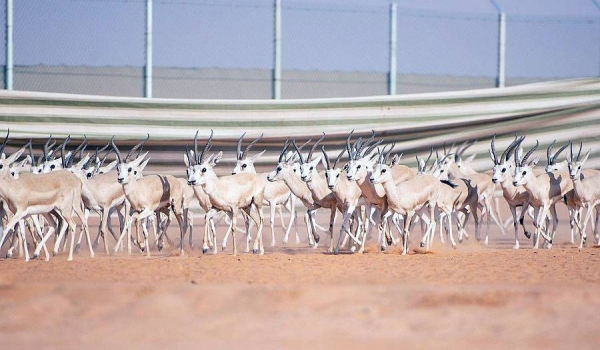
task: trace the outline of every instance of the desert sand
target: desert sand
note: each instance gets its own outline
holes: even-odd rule
[[[440,243],[437,237],[432,251],[428,253],[413,249],[409,255],[401,256],[397,246],[380,253],[374,239],[370,240],[366,254],[326,254],[329,239],[324,233],[318,249],[307,248],[304,227],[300,224],[301,242],[282,246],[280,230],[276,247],[269,247],[269,228],[265,232],[266,254],[261,256],[241,252],[238,256],[232,256],[231,245],[218,255],[202,254],[200,234],[204,219],[195,219],[195,248],[186,247],[186,256],[179,256],[176,248],[167,246],[161,253],[153,249],[150,259],[137,250],[130,256],[123,252],[107,256],[99,246],[95,258],[90,258],[86,246],[82,246],[72,262],[66,262],[67,253],[62,253],[48,261],[35,260],[25,263],[22,258],[0,259],[0,338],[6,348],[82,349],[131,348],[157,349],[174,348],[314,349],[395,348],[541,348],[596,349],[600,347],[600,249],[594,248],[592,236],[582,252],[568,242],[569,230],[564,212],[554,248],[533,250],[530,241],[521,236],[521,250],[512,250],[512,226],[504,236],[495,225],[491,226],[490,245],[485,246],[475,241],[474,235],[454,249]],[[417,227],[410,243],[416,249],[421,235]],[[169,229],[171,237],[178,242],[176,224]],[[325,225],[327,213],[319,215],[319,223]],[[225,227],[220,224],[218,236],[221,240]]]

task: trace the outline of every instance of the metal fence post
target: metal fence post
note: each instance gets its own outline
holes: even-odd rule
[[[505,53],[506,31],[506,17],[505,13],[500,13],[498,19],[499,23],[498,42],[498,59],[497,76],[496,87],[502,88],[505,87]]]
[[[148,98],[152,98],[153,84],[153,61],[152,63],[153,55],[153,31],[152,27],[153,7],[153,0],[146,0],[146,25],[145,36],[146,40],[145,45],[145,59],[144,82],[144,97]]]
[[[272,99],[281,99],[281,75],[282,71],[281,56],[281,43],[282,39],[281,32],[281,0],[275,0],[274,5],[274,63],[272,77]]]
[[[5,89],[9,90],[13,90],[13,0],[6,0],[6,45],[5,52],[6,56],[5,77]]]
[[[388,93],[390,95],[395,95],[397,86],[397,3],[390,3],[390,31],[389,36],[390,40],[389,45],[389,60]]]

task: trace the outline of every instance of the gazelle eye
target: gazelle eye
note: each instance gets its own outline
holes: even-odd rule
[[[201,172],[204,173],[208,170],[204,167],[205,168],[202,168]]]
[[[361,165],[359,165],[358,164],[357,169],[360,169],[361,167]]]
[[[277,167],[276,171],[279,172],[282,170],[282,167],[278,166],[280,167]]]
[[[311,171],[315,168],[311,166],[309,170],[311,170]]]
[[[4,168],[3,167],[3,164],[0,164],[0,169]]]
[[[507,172],[506,171],[506,168],[504,168],[500,171],[503,173]]]
[[[523,171],[522,174],[524,176],[528,173],[525,171]]]
[[[131,172],[132,170],[131,166],[129,169],[128,167],[128,172]]]
[[[15,177],[13,176],[15,176],[15,172],[13,171],[11,171],[11,176]]]
[[[247,166],[248,165],[244,163],[243,165],[242,163],[242,168],[246,168]]]
[[[384,169],[381,170],[381,173],[385,173],[386,171],[385,167]]]
[[[339,178],[340,174],[336,174],[338,175],[335,177]]]
[[[50,166],[50,170],[51,168],[52,170],[55,169],[55,165],[54,164]]]

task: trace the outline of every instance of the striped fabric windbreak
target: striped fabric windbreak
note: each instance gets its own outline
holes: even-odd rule
[[[297,100],[191,100],[130,98],[0,90],[0,130],[3,135],[10,128],[11,141],[7,150],[16,149],[32,138],[37,151],[50,134],[59,139],[71,135],[73,145],[85,135],[93,147],[106,143],[112,135],[125,150],[150,133],[150,139],[145,147],[152,157],[150,171],[183,175],[183,149],[186,144],[190,145],[197,129],[201,144],[214,129],[213,151],[225,150],[225,161],[218,167],[223,174],[230,172],[237,140],[245,131],[247,142],[263,133],[263,139],[254,147],[255,151],[267,149],[259,164],[264,171],[271,169],[286,138],[317,139],[324,131],[327,136],[324,142],[328,151],[337,153],[344,145],[349,132],[354,129],[354,136],[368,137],[373,129],[385,144],[395,142],[395,150],[404,153],[403,160],[408,165],[414,165],[414,154],[427,154],[432,147],[437,149],[470,140],[478,140],[465,154],[478,153],[473,165],[477,169],[489,169],[492,165],[488,153],[491,136],[497,135],[497,150],[501,151],[518,134],[528,135],[522,146],[527,148],[540,141],[539,153],[541,164],[545,163],[545,147],[555,140],[559,146],[570,141],[583,142],[585,151],[593,149],[586,167],[595,168],[600,167],[600,79],[573,79],[501,88],[439,93],[351,98]]]

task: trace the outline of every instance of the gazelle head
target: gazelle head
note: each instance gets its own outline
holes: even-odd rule
[[[588,150],[583,159],[579,158],[581,157],[582,143],[580,143],[579,150],[576,157],[574,157],[573,146],[571,141],[570,143],[570,154],[571,155],[567,154],[567,161],[570,177],[572,180],[576,181],[580,179],[581,170],[583,166],[587,160],[590,154],[591,150],[592,149]]]
[[[84,173],[86,178],[90,178],[94,176],[107,173],[113,169],[117,164],[117,159],[107,165],[103,165],[105,161],[108,156],[114,149],[109,149],[102,158],[99,157],[99,153],[104,151],[112,145],[109,143],[100,149],[96,148],[94,156],[83,166]]]
[[[146,152],[142,155],[139,154],[134,160],[129,160],[134,151],[140,149],[149,138],[149,133],[146,139],[136,145],[132,148],[124,159],[121,156],[121,154],[114,142],[114,135],[111,139],[111,145],[117,157],[117,179],[119,183],[126,184],[141,177],[143,170],[146,166],[151,158],[143,159],[147,156],[148,152]]]
[[[472,168],[471,164],[477,154],[473,154],[467,158],[463,159],[464,152],[478,141],[476,140],[473,141],[466,141],[462,144],[456,148],[453,154],[454,162],[462,174],[468,175],[476,173],[474,169]]]
[[[388,160],[390,152],[396,144],[392,143],[390,149],[386,150],[387,146],[383,148],[381,152],[378,151],[378,157],[375,164],[372,172],[369,179],[371,183],[376,184],[380,183],[384,183],[392,179],[392,173],[390,165],[388,165]]]
[[[247,154],[255,143],[257,143],[263,137],[263,133],[246,147],[244,151],[241,150],[241,147],[245,133],[238,139],[237,150],[237,162],[231,174],[235,174],[243,172],[252,173],[256,173],[256,170],[254,166],[255,161],[264,154],[266,150],[264,150],[255,155],[251,157],[248,157]]]
[[[495,141],[496,136],[495,134],[491,142],[491,147],[489,150],[491,159],[494,163],[493,170],[492,181],[495,183],[500,183],[506,180],[508,176],[512,176],[513,172],[514,165],[511,159],[512,154],[516,147],[525,137],[517,138],[516,134],[513,141],[505,150],[499,159],[496,154]]]
[[[436,150],[436,160],[435,169],[432,174],[435,177],[442,181],[449,181],[449,173],[450,169],[454,162],[454,153],[445,154],[440,160],[437,154]]]
[[[323,158],[325,161],[325,174],[327,185],[330,190],[334,189],[337,184],[343,169],[337,167],[338,162],[342,156],[346,151],[346,149],[342,149],[342,150],[335,160],[333,166],[331,163],[323,145],[321,149],[322,150]]]
[[[50,150],[45,144],[44,151],[46,161],[42,165],[42,173],[48,173],[53,171],[65,169],[66,170],[69,166],[65,165],[68,163],[72,163],[72,161],[79,151],[85,148],[86,144],[86,139],[85,134],[83,142],[79,145],[75,151],[71,152],[65,153],[66,144],[70,142],[71,139],[70,134],[63,142],[61,146],[61,157],[59,158],[52,159],[51,155],[57,152]]]
[[[297,160],[298,159],[296,151],[287,151],[287,150],[291,144],[287,138],[281,151],[279,156],[277,165],[276,165],[274,170],[270,172],[267,176],[267,180],[272,182],[279,180],[283,180],[285,176],[284,174],[289,171],[295,172],[299,178],[300,174],[300,166]],[[308,142],[300,146],[299,149],[303,148],[310,140]]]
[[[566,160],[562,162],[557,162],[558,157],[563,150],[570,144],[566,144],[559,149],[556,153],[552,154],[552,149],[557,140],[555,140],[547,147],[547,164],[544,171],[549,172],[556,171],[565,169],[567,166],[567,162]]]
[[[352,131],[346,141],[346,150],[349,154],[349,160],[346,171],[348,180],[355,181],[359,181],[365,178],[373,169],[373,167],[377,153],[376,147],[384,141],[382,140],[372,143],[375,136],[375,131],[373,130],[369,139],[365,142],[359,137],[351,147],[350,142]]]
[[[186,150],[187,156],[186,166],[187,166],[186,172],[187,172],[188,183],[193,186],[206,184],[207,182],[216,177],[213,167],[221,160],[222,152],[220,152],[216,155],[212,155],[205,159],[204,158],[205,153],[210,150],[212,146],[211,142],[213,137],[213,131],[211,130],[210,136],[207,142],[201,152],[198,152],[197,140],[198,130],[196,133],[194,139],[194,151],[193,153]]]
[[[538,162],[540,158],[537,157],[528,162],[529,158],[532,154],[539,146],[539,141],[536,141],[536,145],[525,154],[525,156],[521,157],[522,152],[520,146],[524,138],[516,144],[515,163],[515,172],[513,178],[513,186],[522,186],[526,184],[530,176],[534,176],[533,173],[533,168]]]
[[[19,150],[11,155],[7,157],[4,152],[5,147],[8,142],[9,138],[9,129],[5,138],[3,142],[0,146],[0,178],[4,178],[8,175],[10,175],[11,167],[15,162],[23,153],[28,146],[28,145],[24,146]]]
[[[322,154],[317,155],[314,160],[312,157],[314,151],[318,145],[325,137],[325,132],[323,135],[312,147],[309,153],[305,159],[303,159],[301,152],[294,140],[292,143],[296,150],[298,154],[300,163],[300,175],[301,179],[305,182],[310,182],[314,178],[318,177],[317,167],[318,163],[322,161]]]
[[[437,162],[434,161],[429,169],[428,170],[427,165],[429,162],[433,153],[433,148],[431,148],[430,152],[426,160],[423,159],[418,156],[415,156],[417,163],[417,173],[421,175],[425,174],[432,175],[435,171],[437,166]],[[392,160],[392,164],[394,164],[394,160]]]

